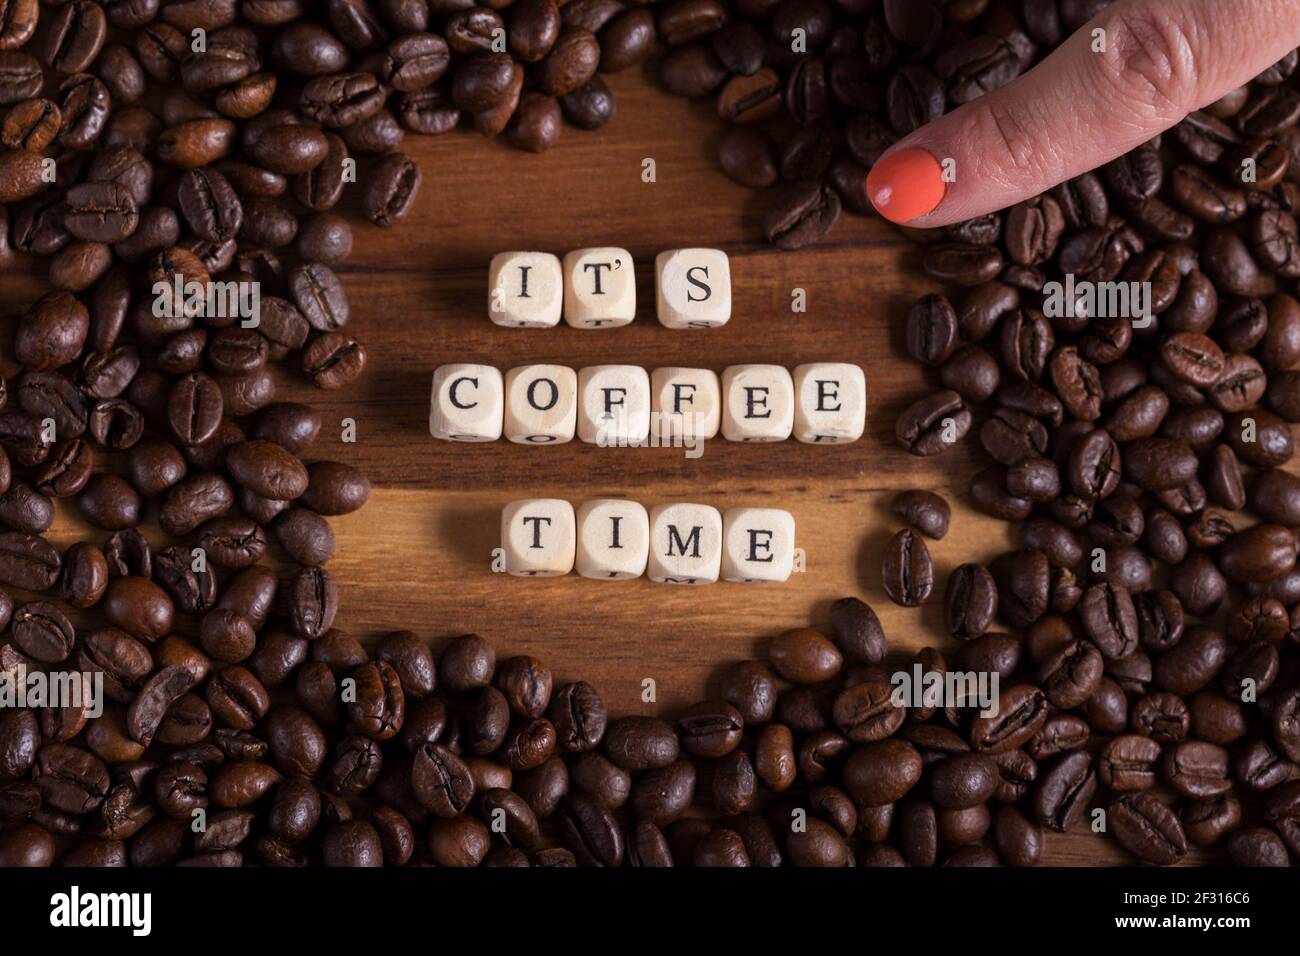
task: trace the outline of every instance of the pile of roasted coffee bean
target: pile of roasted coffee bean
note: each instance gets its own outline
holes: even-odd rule
[[[887,666],[884,634],[873,610],[853,597],[833,605],[831,638],[807,628],[774,637],[767,660],[735,663],[722,674],[719,696],[685,709],[674,724],[648,715],[609,719],[598,691],[584,682],[553,686],[552,674],[539,660],[520,656],[497,662],[492,646],[473,634],[453,639],[435,661],[426,641],[409,632],[393,632],[368,651],[344,632],[261,622],[273,605],[274,579],[241,575],[228,585],[198,647],[174,635],[153,646],[112,628],[81,635],[78,663],[104,669],[111,699],[107,714],[80,729],[71,715],[14,710],[0,717],[0,865],[215,865],[672,866],[797,866],[1035,864],[1043,852],[1044,828],[1063,829],[1077,819],[1096,788],[1089,756],[1074,745],[1087,731],[1051,705],[1071,677],[1005,688],[997,717],[970,715],[958,707],[896,707],[890,677],[897,666],[941,673],[944,659],[932,650]],[[1102,758],[1102,778],[1128,792],[1112,811],[1112,832],[1146,858],[1169,863],[1164,818],[1144,789],[1159,762],[1140,747],[1150,737],[1129,736]],[[1290,782],[1268,793],[1264,811],[1293,845],[1300,825],[1300,783]],[[1207,842],[1234,825],[1235,799],[1199,804],[1188,833]],[[993,667],[1017,654],[1013,640],[996,652],[988,635],[959,655],[968,666]],[[1176,752],[1174,780],[1209,788],[1194,748]],[[1231,837],[1238,859],[1270,849],[1260,830]],[[156,634],[168,630],[157,612],[148,618]]]
[[[558,142],[563,118],[583,129],[599,129],[614,116],[614,98],[600,76],[638,65],[656,46],[656,20],[647,8],[614,0],[532,0],[476,6],[471,0],[332,0],[320,3],[287,0],[138,0],[104,3],[83,0],[45,5],[32,0],[6,0],[0,7],[0,106],[22,106],[7,134],[29,150],[33,127],[53,131],[61,149],[81,150],[115,128],[121,141],[151,140],[167,130],[158,148],[213,163],[241,150],[255,168],[245,172],[262,197],[275,190],[275,176],[302,172],[269,168],[268,157],[283,156],[284,165],[308,165],[311,156],[335,155],[342,147],[331,139],[325,148],[280,150],[274,140],[254,151],[261,131],[295,122],[279,108],[297,109],[306,125],[336,132],[353,154],[372,155],[396,149],[406,131],[436,135],[466,124],[486,136],[502,134],[518,148],[541,152]],[[273,114],[246,136],[231,126],[269,111]],[[26,175],[21,154],[6,157],[5,174]],[[54,71],[54,81],[42,91],[42,71]],[[147,96],[154,87],[169,88],[165,97]]]
[[[1282,864],[1300,859],[1294,804],[1300,778],[1300,570],[1296,563],[1300,500],[1292,425],[1300,420],[1300,303],[1291,293],[1300,269],[1296,216],[1300,203],[1300,97],[1294,89],[1294,52],[1256,80],[1116,161],[1013,208],[925,237],[924,268],[955,290],[922,297],[907,315],[907,351],[934,374],[940,389],[908,406],[896,421],[897,441],[917,456],[944,454],[972,430],[990,462],[970,478],[969,497],[976,509],[1017,525],[1021,549],[954,572],[946,587],[948,628],[967,654],[995,661],[1006,678],[1022,673],[1038,686],[1059,751],[1051,766],[1071,776],[1073,800],[1109,807],[1109,832],[1143,861],[1173,863],[1189,845],[1226,845],[1227,856],[1239,863]],[[886,590],[901,604],[920,605],[933,591],[933,566],[922,534],[906,531],[892,541],[884,565]],[[1092,291],[1107,308],[1067,298]],[[1014,636],[990,631],[996,617],[1013,629]],[[1149,309],[1139,308],[1142,286],[1149,289]],[[907,518],[923,534],[916,507]]]

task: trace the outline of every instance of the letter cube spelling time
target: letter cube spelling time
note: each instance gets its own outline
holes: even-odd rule
[[[721,576],[725,581],[784,583],[792,573],[795,547],[795,520],[790,512],[778,509],[739,507],[728,509],[723,516],[723,549]]]
[[[730,318],[732,299],[728,256],[722,250],[704,248],[687,248],[661,252],[656,258],[656,309],[659,322],[669,329],[706,329],[725,325]]]
[[[558,365],[537,364],[512,368],[505,375],[505,397],[504,434],[509,441],[524,444],[561,444],[571,441],[575,434],[577,415],[577,373],[571,368]]]
[[[578,373],[578,396],[577,429],[579,438],[584,442],[616,447],[642,445],[648,439],[651,401],[649,376],[643,367],[627,365],[605,365],[582,368]]]
[[[814,363],[797,366],[792,374],[796,398],[794,435],[802,443],[846,443],[855,441],[862,436],[865,428],[867,401],[865,374],[860,366],[846,363]]]
[[[595,499],[584,502],[577,510],[577,540],[576,569],[582,577],[604,579],[624,579],[640,577],[646,570],[649,544],[649,518],[646,509],[638,502],[621,499]]]
[[[722,518],[718,510],[710,506],[688,503],[674,503],[656,506],[650,513],[650,549],[647,572],[651,580],[660,583],[699,585],[713,583],[719,578],[722,554]]]
[[[500,370],[490,366],[473,364],[451,364],[438,367],[433,374],[430,419],[430,432],[436,439],[463,442],[489,442],[501,439],[504,415],[504,387]]]
[[[566,323],[576,328],[596,329],[622,326],[634,321],[636,309],[636,286],[632,256],[627,250],[613,247],[601,247],[575,250],[566,254],[563,263],[564,285],[564,302],[563,313]]]
[[[502,252],[492,258],[489,270],[489,316],[495,324],[510,327],[542,328],[556,326],[561,318],[564,290],[564,282],[559,258],[551,253],[527,251]]]
[[[748,364],[727,367],[721,377],[723,404],[721,429],[725,440],[743,442],[770,442],[787,440],[791,434],[794,422],[794,386],[789,372],[780,365]]]
[[[501,537],[505,558],[505,570],[511,575],[537,577],[567,575],[574,567],[576,543],[576,525],[574,509],[569,502],[561,499],[523,499],[510,502],[503,510],[501,520]]]

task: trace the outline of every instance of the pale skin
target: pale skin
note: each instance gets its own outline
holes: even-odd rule
[[[1013,205],[1126,153],[1180,122],[1187,114],[1215,102],[1252,79],[1300,45],[1300,0],[1118,0],[1069,38],[1036,67],[1009,84],[951,112],[903,138],[886,156],[914,147],[925,149],[952,173],[941,200],[931,212],[900,221],[922,228],[945,226]],[[872,190],[873,201],[889,219],[888,194]]]

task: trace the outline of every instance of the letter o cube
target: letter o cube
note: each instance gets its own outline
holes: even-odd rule
[[[565,366],[540,364],[512,368],[505,375],[505,403],[504,432],[507,439],[520,444],[560,444],[570,442],[575,434],[577,414],[577,375],[573,369]]]

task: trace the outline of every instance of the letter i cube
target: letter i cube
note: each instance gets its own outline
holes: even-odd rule
[[[649,545],[649,519],[646,509],[638,502],[621,499],[595,499],[584,502],[577,510],[577,542],[576,569],[582,577],[604,579],[626,579],[640,577],[646,570]]]
[[[542,252],[516,251],[500,253],[492,259],[489,271],[489,316],[495,324],[508,327],[540,328],[556,326],[561,318],[564,286],[560,260],[554,255]]]

